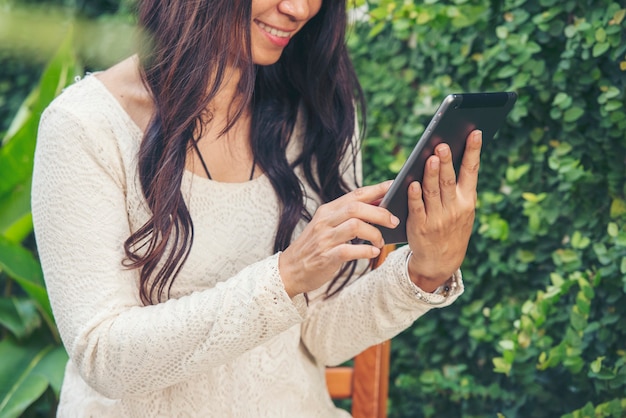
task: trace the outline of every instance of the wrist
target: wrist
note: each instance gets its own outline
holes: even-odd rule
[[[418,275],[412,278],[410,271],[410,260],[413,252],[409,252],[406,259],[406,266],[407,278],[414,286],[413,292],[417,298],[429,305],[442,305],[447,304],[451,297],[459,294],[459,278],[456,273],[451,276],[445,281],[442,279],[438,281],[430,278]],[[463,289],[461,284],[460,292],[462,293]]]
[[[407,269],[409,276],[410,280],[418,287],[425,292],[430,293],[434,293],[439,290],[439,295],[441,292],[441,288],[445,286],[445,283],[451,282],[451,276],[447,276],[442,278],[435,278],[423,275],[416,270],[416,266],[411,261],[414,253],[410,251],[407,257]]]
[[[278,261],[278,272],[282,282],[285,290],[287,294],[291,299],[303,292],[297,290],[295,281],[292,279],[293,275],[288,267],[289,263],[285,261],[285,252],[279,252]]]

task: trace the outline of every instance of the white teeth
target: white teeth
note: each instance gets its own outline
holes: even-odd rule
[[[261,22],[258,22],[258,26],[265,31],[269,33],[274,36],[285,38],[290,37],[290,33],[289,32],[285,32],[269,26]]]

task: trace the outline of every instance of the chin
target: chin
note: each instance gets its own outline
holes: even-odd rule
[[[274,64],[278,62],[282,54],[282,53],[271,54],[266,53],[262,54],[252,54],[253,63],[260,66],[269,66]]]
[[[255,65],[262,66],[270,66],[276,64],[278,61],[278,59],[274,59],[276,60],[255,60],[253,61]]]

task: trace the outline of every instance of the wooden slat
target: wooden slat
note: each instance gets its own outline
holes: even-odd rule
[[[351,367],[334,367],[326,369],[326,380],[329,393],[333,399],[347,399],[352,397],[353,391],[353,378],[354,372]]]
[[[352,414],[354,418],[366,417],[370,418],[382,418],[386,417],[386,409],[388,393],[389,366],[390,348],[390,340],[371,347],[355,357],[353,390],[352,401]]]

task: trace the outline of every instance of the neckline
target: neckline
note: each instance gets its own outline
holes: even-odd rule
[[[217,186],[225,188],[240,188],[245,187],[259,183],[265,182],[266,179],[268,179],[265,172],[256,177],[255,176],[252,180],[248,180],[239,182],[224,182],[213,180],[201,175],[194,172],[186,168],[183,173],[183,180],[188,179],[186,180],[192,183],[207,185],[212,186]]]
[[[135,135],[140,143],[143,138],[144,132],[130,116],[119,101],[115,97],[102,81],[95,76],[98,72],[87,73],[83,80],[93,79],[102,91],[103,91],[110,102],[114,102],[120,116],[125,119],[125,123],[133,129]],[[245,181],[237,182],[224,182],[215,180],[211,178],[204,177],[185,167],[184,174],[201,181],[210,182],[214,184],[232,185],[252,183],[259,179],[266,177],[266,173],[264,171],[258,176]]]

